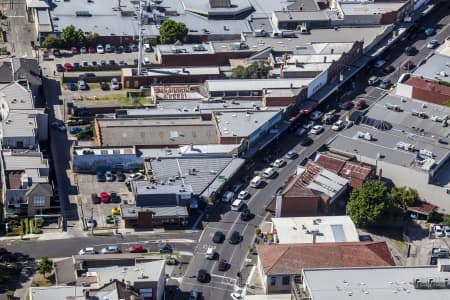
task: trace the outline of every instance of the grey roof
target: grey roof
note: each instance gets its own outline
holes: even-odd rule
[[[227,157],[231,157],[231,152],[239,145],[223,144],[219,144],[197,145],[192,144],[188,145],[181,146],[177,148],[138,148],[138,151],[142,157],[147,158],[164,158],[168,157],[172,158],[185,157],[194,157],[203,156],[220,157],[222,156]]]
[[[157,260],[153,261],[149,261],[136,263],[135,266],[130,267],[116,266],[100,268],[89,268],[87,272],[92,272],[97,274],[98,285],[102,286],[109,283],[111,279],[116,279],[120,281],[130,281],[132,285],[136,282],[145,281],[158,282],[161,276],[164,275],[165,269],[165,260]],[[142,274],[145,274],[143,279]]]
[[[26,109],[30,110],[34,108],[34,104],[31,92],[21,85],[16,82],[13,82],[8,84],[0,84],[0,101],[5,101],[8,106],[10,111],[15,110],[22,110]]]
[[[438,266],[420,266],[418,267],[388,267],[366,268],[328,269],[304,269],[304,279],[311,296],[314,300],[324,300],[345,299],[349,298],[356,299],[415,300],[421,300],[426,299],[431,300],[450,299],[450,289],[446,288],[440,289],[415,289],[412,283],[415,279],[420,279],[426,281],[431,278],[432,279],[442,281],[449,276],[449,272],[439,272]]]
[[[157,50],[162,54],[168,54],[173,55],[179,53],[186,54],[184,53],[195,54],[210,54],[214,53],[214,48],[213,48],[211,43],[200,43],[198,44],[183,44],[179,45],[171,44],[162,44],[156,45]],[[203,50],[198,50],[201,49]]]
[[[296,78],[294,79],[239,79],[217,80],[208,80],[206,81],[208,92],[221,91],[261,91],[265,88],[269,89],[276,88],[299,88],[303,86],[307,86],[314,78]]]
[[[389,12],[396,11],[400,8],[405,5],[405,2],[385,2],[387,1],[379,3],[362,2],[356,3],[340,3],[340,6],[343,11],[344,15],[365,15],[384,14]]]
[[[14,79],[13,75],[12,66],[11,62],[7,61],[1,61],[0,64],[0,83],[9,83],[13,81]]]
[[[48,164],[47,160],[43,159],[40,152],[31,151],[27,151],[20,153],[10,150],[3,150],[1,152],[4,162],[5,171],[14,171],[30,169],[39,169],[48,170]]]
[[[185,67],[183,68],[147,68],[143,69],[143,76],[156,77],[161,77],[182,76],[215,75],[219,75],[220,73],[219,67]],[[133,68],[126,68],[122,69],[122,76],[130,76],[133,74],[137,74]]]
[[[325,21],[339,19],[336,13],[330,10],[322,10],[320,11],[277,11],[273,13],[280,22],[286,21],[290,22],[315,21]]]
[[[157,160],[152,160],[146,164],[148,164],[148,168],[153,171],[153,175],[158,182],[168,183],[169,179],[175,182],[172,183],[178,185],[182,184],[192,186],[193,194],[201,194],[221,173],[233,160],[232,156],[219,155],[215,156],[197,155],[198,156],[171,158],[161,157]],[[232,173],[236,172],[238,170],[234,169]]]
[[[36,85],[41,85],[42,81],[40,77],[40,68],[38,63],[36,59],[21,58],[13,60],[14,66],[14,74],[15,80],[26,79],[30,83]]]
[[[99,129],[100,127],[102,145],[116,146],[139,145],[180,145],[193,143],[200,144],[210,144],[217,143],[217,133],[216,128],[211,121],[203,121],[197,118],[191,119],[182,119],[134,120],[124,119],[108,120],[98,119]]]
[[[259,128],[266,125],[266,123],[276,115],[280,111],[255,111],[253,112],[223,112],[215,113],[215,118],[217,126],[219,130],[220,136],[225,137],[237,137],[235,144],[240,144],[240,138],[249,136],[251,134]]]
[[[211,8],[209,1],[203,0],[183,0],[183,4],[186,11],[190,11],[192,12],[210,16],[234,16],[243,13],[247,11],[252,10],[252,7],[248,1],[249,0],[232,0],[232,7],[220,8]]]
[[[415,75],[420,77],[421,76],[429,79],[436,80],[441,80],[448,81],[448,77],[450,74],[450,57],[443,55],[435,54],[428,58],[426,62],[418,67],[413,73]],[[444,75],[447,74],[447,76]]]
[[[57,300],[66,299],[81,300],[85,299],[83,292],[89,288],[84,287],[72,286],[50,286],[48,287],[30,287],[30,300]],[[78,297],[74,296],[78,294]]]
[[[183,183],[170,185],[168,184],[163,185],[161,184],[155,184],[144,180],[132,181],[132,188],[134,193],[139,195],[152,194],[173,194],[188,193],[192,193],[192,188],[188,183],[182,184]]]
[[[65,284],[76,281],[76,275],[74,266],[74,262],[72,258],[65,258],[54,262],[56,281],[60,284]]]
[[[157,217],[169,217],[173,216],[182,217],[188,217],[188,212],[186,206],[161,206],[141,207],[137,207],[130,204],[126,205],[120,205],[122,217],[129,219],[137,218],[138,212],[151,210]]]
[[[7,120],[3,120],[1,123],[2,136],[3,138],[14,137],[30,137],[34,138],[36,134],[36,130],[37,126],[36,121],[34,114],[26,114],[25,112],[15,111],[10,111]]]

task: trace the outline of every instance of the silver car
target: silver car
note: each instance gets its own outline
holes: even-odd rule
[[[121,249],[117,246],[113,245],[112,246],[108,246],[104,248],[101,249],[101,253],[104,254],[110,254],[121,253]]]

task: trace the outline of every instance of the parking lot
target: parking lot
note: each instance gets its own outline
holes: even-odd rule
[[[93,218],[97,223],[97,227],[108,227],[113,226],[114,222],[107,223],[105,219],[106,216],[112,215],[112,209],[120,206],[125,201],[129,203],[132,202],[132,196],[124,182],[97,182],[95,175],[81,174],[76,175],[78,183],[80,199],[82,202],[83,213],[86,218]],[[101,192],[107,192],[109,196],[112,193],[116,193],[119,199],[114,203],[104,203],[94,204],[91,199],[91,194],[94,193],[99,197]],[[118,222],[119,227],[123,226],[122,222]]]

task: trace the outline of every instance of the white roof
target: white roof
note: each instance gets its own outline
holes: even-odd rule
[[[349,216],[324,216],[322,217],[311,217],[279,218],[272,218],[272,221],[276,230],[280,244],[311,243],[313,242],[313,236],[312,231],[317,231],[321,234],[316,235],[316,243],[333,242],[356,242],[360,240],[355,225],[352,221]]]
[[[303,86],[307,86],[314,78],[303,78],[299,79],[240,79],[232,80],[234,79],[220,80],[207,80],[207,86],[209,92],[220,91],[249,91],[262,90],[265,88],[269,89],[278,88],[298,88]]]

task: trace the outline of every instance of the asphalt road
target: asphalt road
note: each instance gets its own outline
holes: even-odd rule
[[[95,247],[98,251],[102,248],[109,245],[118,245],[124,252],[130,245],[137,244],[141,244],[151,252],[158,252],[162,245],[167,242],[172,245],[174,251],[180,251],[193,252],[194,248],[199,237],[200,233],[196,231],[174,231],[166,233],[157,233],[149,234],[144,236],[140,235],[119,236],[91,237],[73,238],[61,240],[32,240],[1,242],[0,247],[5,247],[11,251],[28,255],[33,258],[38,259],[46,255],[51,258],[62,257],[68,257],[77,254],[80,249],[87,247]]]

